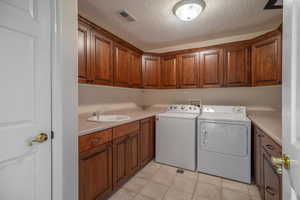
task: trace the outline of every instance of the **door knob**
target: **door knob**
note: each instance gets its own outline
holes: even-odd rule
[[[35,143],[42,143],[48,140],[48,135],[45,133],[41,133],[37,135],[33,140],[29,142],[29,146],[32,146],[34,142]]]
[[[284,154],[280,157],[272,157],[271,160],[273,165],[275,165],[275,167],[278,166],[282,166],[286,169],[289,169],[290,167],[290,159],[288,155]]]

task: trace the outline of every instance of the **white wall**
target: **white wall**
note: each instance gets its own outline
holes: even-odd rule
[[[139,107],[143,106],[143,90],[139,89],[127,88],[116,87],[106,86],[98,86],[82,84],[79,84],[79,113],[84,113],[91,112],[99,110],[105,111],[110,110],[116,110],[126,108],[132,108]]]
[[[53,146],[52,151],[53,158],[52,197],[53,200],[78,200],[78,148],[77,144],[78,126],[78,82],[77,77],[78,71],[77,54],[77,0],[55,0],[55,13],[53,13],[52,19],[56,26],[55,31],[53,34],[53,53],[52,88],[52,107],[52,129],[54,132],[54,138],[52,141]]]
[[[184,104],[189,103],[189,99],[201,99],[203,104],[220,105],[241,105],[246,106],[251,109],[281,109],[281,86],[260,87],[250,88],[252,87],[229,88],[211,88],[207,89],[203,88],[195,89],[153,90],[147,90],[123,88],[104,86],[92,86],[81,84],[79,86],[79,112],[81,113],[92,112],[98,110],[115,110],[127,108],[148,107],[158,105],[175,104],[173,103]]]
[[[249,87],[231,88],[212,88],[206,89],[202,88],[196,89],[187,89],[165,90],[145,90],[143,97],[143,103],[145,107],[152,106],[158,104],[184,104],[189,103],[189,99],[201,99],[203,104],[216,105],[239,105],[246,106],[251,109],[281,109],[281,86],[272,86],[268,87],[257,87],[253,88]]]

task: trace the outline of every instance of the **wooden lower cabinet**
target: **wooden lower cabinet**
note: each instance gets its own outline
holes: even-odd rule
[[[128,136],[124,136],[113,141],[113,187],[116,188],[117,188],[123,184],[124,184],[128,177],[128,163],[129,157],[127,144],[128,140]]]
[[[155,143],[154,130],[154,118],[149,118],[147,119],[141,120],[140,124],[141,130],[140,136],[141,138],[140,148],[141,158],[141,165],[143,166],[147,164],[148,162],[154,158],[154,148]]]
[[[267,135],[260,129],[254,125],[254,173],[255,183],[259,190],[262,200],[282,200],[282,175],[277,174],[271,161],[271,157],[274,156],[276,157],[281,155],[281,147],[277,144]]]
[[[261,143],[261,138],[265,136],[264,135],[258,128],[254,128],[254,171],[255,183],[259,190],[262,196],[264,195],[263,190],[263,178],[261,172],[262,172],[261,168],[262,164],[262,155],[261,150],[262,152]]]
[[[130,179],[131,177],[154,157],[154,117],[149,118],[123,125],[110,129],[79,137],[79,152],[81,152],[79,156],[79,170],[80,200],[103,200],[108,199],[108,197]],[[104,145],[101,141],[106,142]]]
[[[270,158],[268,154],[264,150],[262,153],[263,161],[262,159],[262,163],[263,169],[262,167],[263,173],[263,190],[264,194],[263,195],[265,200],[280,200],[282,199],[281,194],[281,176],[277,175],[272,164],[270,161]]]
[[[112,146],[110,142],[105,144],[101,145],[84,152],[80,153],[79,158],[79,178],[80,196],[80,200],[96,200],[94,199],[100,200],[104,199],[108,197],[112,191]]]
[[[139,170],[140,166],[140,133],[141,132],[137,131],[129,135],[127,144],[128,152],[128,167],[127,171],[129,175],[133,175],[134,174]]]

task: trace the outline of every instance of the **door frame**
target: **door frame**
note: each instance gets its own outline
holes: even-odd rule
[[[52,130],[54,133],[54,137],[52,141],[52,200],[63,200],[67,199],[78,200],[78,150],[77,146],[78,142],[78,90],[77,75],[78,71],[77,66],[78,61],[77,44],[77,15],[78,11],[77,6],[77,0],[54,0],[52,4],[51,18],[52,49]]]

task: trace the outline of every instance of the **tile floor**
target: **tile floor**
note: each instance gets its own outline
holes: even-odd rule
[[[139,172],[117,192],[108,200],[261,200],[257,189],[255,185],[249,185],[229,180],[190,171],[186,171],[182,174],[176,172],[177,168],[172,167],[160,164],[151,161],[148,165]]]

